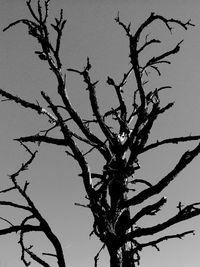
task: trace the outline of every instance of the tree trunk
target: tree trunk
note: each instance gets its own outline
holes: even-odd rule
[[[120,212],[120,217],[116,219],[114,230],[115,237],[114,238],[107,246],[110,257],[110,267],[135,267],[134,255],[133,254],[133,249],[130,242],[125,243],[122,247],[117,246],[118,241],[117,241],[120,236],[122,236],[128,232],[126,225],[129,223],[130,219],[130,209],[128,208],[121,213]],[[113,175],[114,178],[113,178],[112,182],[109,187],[109,193],[111,202],[112,212],[112,216],[115,217],[115,216],[119,210],[119,206],[121,202],[127,199],[127,192],[128,194],[127,186],[128,188],[127,180],[124,176],[123,178],[123,173],[119,173],[122,171],[121,170],[120,168],[117,173],[118,174]]]
[[[109,252],[110,254],[110,267],[121,267],[124,265],[122,265],[123,263],[121,249],[117,250],[114,249],[113,251]]]
[[[125,245],[124,247],[119,249],[111,248],[109,249],[110,261],[110,267],[135,267],[135,264],[132,252],[128,247],[128,246]],[[114,245],[113,246],[114,248]]]

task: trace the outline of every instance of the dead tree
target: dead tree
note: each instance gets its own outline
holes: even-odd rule
[[[20,167],[18,171],[10,176],[13,185],[1,191],[1,194],[16,190],[25,200],[27,204],[22,205],[9,201],[0,201],[1,206],[11,206],[17,209],[21,209],[28,213],[19,225],[14,225],[5,218],[0,218],[9,223],[9,227],[0,230],[0,235],[16,232],[20,235],[19,241],[22,251],[21,259],[27,267],[32,259],[45,267],[50,266],[47,261],[35,253],[33,246],[27,247],[23,239],[27,233],[33,231],[43,232],[54,247],[55,252],[44,254],[55,257],[59,267],[66,267],[61,244],[44,218],[28,195],[27,191],[28,183],[21,185],[17,178],[29,166],[36,156],[36,152],[31,151],[26,143],[46,143],[64,147],[67,153],[79,164],[81,171],[80,175],[84,185],[88,202],[85,206],[91,210],[94,220],[92,233],[97,236],[109,253],[111,267],[133,267],[140,263],[140,251],[149,245],[158,248],[159,243],[165,240],[182,237],[194,231],[188,231],[171,235],[162,235],[163,231],[172,226],[200,214],[199,203],[194,203],[184,206],[179,202],[176,214],[164,221],[158,222],[154,226],[144,227],[140,226],[140,219],[155,215],[160,211],[168,200],[161,195],[163,191],[176,177],[200,152],[200,144],[196,145],[193,149],[186,151],[174,165],[174,168],[157,182],[153,184],[146,180],[137,178],[137,171],[142,167],[139,160],[145,153],[164,145],[183,143],[200,139],[199,135],[172,137],[152,143],[148,141],[154,122],[173,106],[171,102],[163,107],[161,103],[161,91],[171,87],[167,85],[155,88],[148,88],[148,82],[151,78],[151,70],[161,76],[160,64],[170,64],[169,57],[179,53],[182,40],[174,47],[155,56],[149,57],[143,65],[140,60],[141,56],[150,46],[159,45],[161,39],[149,38],[148,34],[144,39],[145,30],[155,22],[166,25],[166,30],[172,32],[176,26],[186,30],[193,25],[190,20],[186,22],[172,18],[168,19],[152,12],[133,34],[131,24],[127,25],[123,23],[118,14],[114,21],[121,27],[129,41],[129,53],[130,63],[118,84],[112,77],[108,76],[107,81],[108,86],[113,88],[118,100],[118,105],[102,113],[96,94],[98,82],[93,80],[90,73],[92,66],[88,57],[84,69],[69,68],[67,71],[72,75],[77,75],[82,77],[91,110],[90,118],[83,118],[75,109],[68,96],[67,87],[66,71],[62,66],[62,62],[59,54],[62,34],[66,21],[63,17],[63,9],[52,25],[47,23],[48,18],[49,0],[44,1],[43,6],[38,0],[36,12],[28,0],[27,5],[33,19],[20,19],[12,23],[3,30],[5,31],[21,23],[27,26],[29,35],[35,38],[40,46],[40,50],[35,52],[40,60],[44,60],[57,81],[57,89],[56,93],[60,98],[62,105],[58,105],[46,92],[42,91],[40,96],[46,101],[47,107],[27,101],[0,88],[1,96],[35,112],[40,116],[44,115],[49,122],[49,129],[30,136],[21,137],[16,139],[21,143],[30,155],[30,159]],[[98,152],[99,156],[104,162],[101,172],[95,173],[88,159],[88,155],[94,151]],[[56,32],[56,40],[50,41],[50,28]],[[62,138],[55,137],[53,129],[59,129],[62,134]],[[132,103],[128,102],[125,96],[128,89],[132,96]],[[127,81],[134,78],[137,86],[127,86]],[[152,196],[158,196],[157,201],[151,205],[148,201]],[[135,185],[141,182],[145,188],[137,191]],[[101,131],[100,137],[93,133],[94,126]],[[140,238],[146,236],[153,240],[143,243]],[[161,238],[153,239],[153,235],[161,232]],[[89,149],[83,152],[81,142]],[[144,204],[140,210],[134,208],[139,204]],[[95,258],[96,267],[100,251]],[[78,128],[76,133],[74,125]]]

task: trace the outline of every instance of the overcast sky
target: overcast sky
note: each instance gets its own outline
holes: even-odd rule
[[[82,69],[86,62],[86,56],[90,57],[93,68],[93,80],[101,80],[97,93],[103,108],[115,107],[115,101],[105,83],[108,75],[118,80],[129,67],[128,44],[124,31],[113,21],[119,11],[121,20],[127,23],[132,22],[132,30],[136,29],[153,11],[169,18],[173,17],[185,21],[191,19],[196,26],[186,32],[178,27],[174,28],[174,35],[170,34],[161,24],[156,24],[149,29],[149,34],[163,38],[164,42],[163,49],[169,49],[174,47],[178,41],[184,39],[180,53],[172,58],[172,65],[162,67],[163,75],[158,85],[171,85],[173,88],[163,94],[163,103],[176,100],[175,107],[160,119],[152,133],[151,140],[161,139],[168,136],[183,136],[191,133],[199,134],[200,129],[199,116],[200,112],[199,71],[200,53],[199,49],[200,39],[200,2],[195,0],[51,0],[49,22],[63,8],[67,21],[62,44],[62,54],[63,64],[66,68],[71,67]],[[40,211],[48,220],[53,229],[60,239],[63,245],[67,266],[72,267],[90,267],[94,266],[93,258],[102,245],[95,236],[89,239],[89,234],[92,230],[92,218],[89,210],[74,206],[74,202],[85,202],[82,182],[78,175],[80,171],[75,162],[65,154],[63,149],[45,145],[40,147],[40,152],[26,176],[30,183],[30,194]],[[33,102],[37,101],[44,104],[40,97],[40,91],[44,90],[53,97],[56,92],[56,85],[55,80],[45,63],[41,62],[33,52],[39,48],[37,42],[31,37],[26,34],[26,29],[23,25],[19,25],[4,33],[0,31],[0,87]],[[25,110],[13,103],[7,102],[0,102],[0,174],[2,187],[9,183],[7,174],[13,173],[28,156],[18,144],[12,140],[16,137],[35,134],[40,130],[49,128],[47,122],[30,111]],[[183,240],[171,240],[160,245],[160,253],[153,248],[143,250],[141,262],[141,267],[194,267],[199,266],[200,256],[199,252],[200,242],[200,218],[195,218],[169,230],[170,234],[196,228],[196,236],[188,236]],[[176,207],[179,201],[189,204],[200,200],[199,187],[200,158],[196,158],[190,166],[179,175],[174,183],[164,192],[168,199],[168,205],[159,220],[170,217],[177,211]],[[138,173],[138,178],[146,178],[153,183],[167,174],[176,163],[183,152],[195,145],[194,144],[164,147],[157,152],[149,153],[142,161],[142,166],[145,170]],[[0,0],[0,28],[2,29],[15,19],[30,18],[24,0]],[[0,267],[22,267],[20,260],[20,250],[17,244],[18,239],[12,235],[5,237],[0,237]],[[72,74],[68,74],[68,93],[73,104],[81,114],[87,115],[89,110],[87,103],[87,93],[83,84]],[[14,222],[21,216],[17,212],[0,209],[0,216],[5,216]],[[99,267],[109,266],[107,252],[105,251],[99,261]],[[36,241],[41,247],[46,245],[41,237],[35,236]],[[98,159],[94,157],[92,163],[96,168],[99,164]],[[156,85],[156,79],[154,74],[152,84]],[[150,53],[154,54],[156,50],[152,49]],[[144,225],[148,225],[149,221],[144,221]],[[32,267],[39,267],[33,262]],[[2,227],[7,226],[2,221]]]

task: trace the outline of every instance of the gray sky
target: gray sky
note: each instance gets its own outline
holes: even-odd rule
[[[171,65],[162,67],[163,75],[160,81],[163,85],[170,85],[174,87],[163,94],[163,102],[176,100],[176,106],[159,120],[152,133],[152,140],[161,139],[168,136],[175,136],[192,134],[199,134],[200,91],[199,84],[199,64],[200,54],[199,50],[200,36],[200,2],[195,0],[70,0],[52,0],[50,4],[50,22],[62,6],[68,20],[64,33],[62,48],[63,65],[67,67],[82,68],[85,64],[87,55],[91,59],[94,80],[101,80],[97,93],[104,109],[115,106],[115,100],[105,83],[108,75],[118,80],[128,68],[128,44],[124,31],[113,21],[118,11],[122,20],[127,23],[131,21],[133,30],[149,16],[152,11],[167,17],[173,17],[186,21],[191,18],[196,27],[186,31],[176,28],[172,37],[169,32],[165,31],[163,25],[157,24],[148,31],[152,34],[163,37],[167,45],[163,49],[169,49],[175,46],[177,40],[185,40],[179,54],[173,57]],[[46,218],[64,245],[64,249],[67,266],[74,267],[92,267],[94,257],[101,245],[99,241],[93,237],[89,241],[89,234],[92,229],[92,218],[88,210],[73,206],[75,202],[84,202],[84,192],[76,163],[66,155],[61,148],[41,146],[39,155],[26,175],[30,182],[30,193],[37,206]],[[44,90],[54,97],[56,90],[56,83],[47,66],[34,55],[34,51],[38,49],[38,45],[34,39],[26,34],[26,27],[20,25],[4,33],[0,32],[0,87],[31,101],[39,101],[44,104],[40,97],[40,91]],[[7,184],[7,174],[14,172],[26,158],[26,154],[12,139],[16,137],[37,133],[38,130],[49,128],[45,120],[28,110],[24,110],[13,103],[3,101],[0,105],[0,175],[2,182],[2,186]],[[142,254],[141,267],[197,267],[200,260],[199,250],[200,244],[200,218],[195,218],[169,230],[170,234],[196,228],[196,236],[189,236],[182,240],[171,240],[160,245],[160,253],[152,248],[144,250]],[[200,200],[199,189],[200,184],[199,179],[200,161],[198,157],[176,180],[165,193],[168,198],[168,209],[161,213],[160,220],[173,215],[176,211],[176,206],[180,200],[187,204]],[[193,143],[185,145],[165,147],[152,154],[147,154],[143,161],[144,170],[137,174],[154,182],[163,177],[176,163],[181,154],[186,150],[193,147]],[[1,29],[16,19],[29,16],[24,0],[0,0],[0,25]],[[20,251],[14,236],[0,237],[0,267],[20,267],[24,265],[19,261]],[[84,86],[74,74],[68,74],[68,92],[72,102],[77,110],[87,115],[89,108],[87,104],[87,93]],[[15,221],[20,215],[14,211],[8,212],[0,208],[0,216],[4,214]],[[108,266],[108,257],[107,252],[103,252],[98,267]],[[95,156],[91,164],[98,166]],[[38,239],[39,244],[46,246],[43,240]],[[150,223],[145,220],[144,224]],[[35,263],[31,266],[37,267]],[[150,52],[155,53],[156,49]]]

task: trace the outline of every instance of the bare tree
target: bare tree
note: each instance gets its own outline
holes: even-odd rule
[[[200,214],[199,203],[193,203],[185,206],[180,202],[174,215],[163,222],[157,223],[153,226],[145,227],[140,226],[140,219],[155,215],[161,210],[167,201],[166,197],[161,196],[163,191],[176,177],[200,152],[200,144],[185,152],[175,164],[172,170],[154,184],[145,179],[138,179],[137,172],[141,167],[140,160],[145,153],[164,145],[183,143],[200,139],[199,135],[193,135],[172,137],[152,143],[148,142],[151,131],[155,121],[175,104],[171,102],[164,106],[161,105],[160,96],[161,91],[169,89],[169,85],[149,89],[148,84],[151,78],[151,70],[160,76],[161,72],[159,65],[164,64],[170,64],[170,56],[179,53],[181,41],[174,47],[155,56],[148,58],[144,64],[140,61],[141,56],[149,47],[161,43],[160,39],[145,37],[145,30],[155,22],[164,24],[167,31],[173,32],[174,27],[180,27],[186,30],[193,25],[190,20],[186,22],[172,18],[168,19],[152,12],[133,34],[131,24],[127,25],[122,22],[118,14],[114,21],[124,30],[129,42],[129,50],[130,64],[119,83],[108,75],[107,84],[113,88],[118,100],[118,105],[102,114],[96,94],[97,81],[93,81],[90,72],[92,66],[88,57],[84,68],[80,70],[72,68],[66,70],[73,75],[77,75],[82,77],[88,96],[88,102],[91,107],[91,117],[86,119],[76,112],[68,96],[67,89],[66,71],[62,66],[62,62],[59,54],[62,34],[66,21],[63,17],[63,10],[60,11],[60,15],[53,24],[48,25],[49,0],[45,0],[43,6],[38,0],[36,12],[28,0],[27,5],[33,20],[23,19],[15,21],[4,29],[5,31],[21,23],[27,26],[29,34],[37,40],[40,46],[40,50],[35,52],[40,60],[44,60],[57,81],[57,93],[63,104],[59,105],[46,92],[42,91],[40,96],[46,101],[47,107],[27,101],[0,88],[1,96],[35,112],[40,116],[44,115],[49,122],[49,129],[30,136],[21,137],[17,139],[30,155],[30,159],[20,167],[18,171],[10,175],[12,186],[1,190],[1,194],[16,190],[26,201],[26,206],[10,201],[0,201],[0,205],[13,207],[25,211],[26,215],[19,225],[15,225],[2,216],[1,220],[8,222],[9,227],[0,229],[0,236],[15,232],[19,233],[19,243],[21,247],[21,259],[27,267],[34,261],[46,267],[50,265],[44,256],[51,256],[55,258],[59,267],[65,267],[66,265],[61,244],[49,225],[27,193],[28,181],[23,186],[16,178],[30,166],[38,151],[32,152],[26,143],[46,143],[64,147],[66,151],[80,166],[82,179],[86,193],[87,204],[76,204],[89,208],[92,213],[94,221],[92,234],[96,235],[102,243],[102,248],[95,257],[95,266],[97,266],[99,255],[103,248],[107,248],[110,256],[110,267],[132,267],[140,264],[140,253],[143,248],[151,246],[157,248],[162,241],[181,237],[195,232],[193,230],[167,235],[162,232],[172,226]],[[26,247],[24,240],[26,234],[34,231],[43,232],[54,248],[54,252],[44,253],[41,257],[35,252],[33,246]],[[88,155],[94,152],[98,152],[100,159],[104,161],[101,172],[97,173],[92,171],[93,167],[88,161]],[[50,40],[50,29],[54,29],[56,36],[54,43]],[[127,85],[127,80],[135,78],[136,88]],[[60,129],[63,138],[58,138],[54,134],[54,129]],[[125,94],[128,89],[132,96],[132,100],[127,101]],[[154,196],[158,196],[157,202],[150,204],[149,199]],[[101,135],[94,134],[93,128],[101,130]],[[143,236],[151,239],[145,243],[140,241]],[[160,232],[161,238],[153,239],[153,235]],[[144,189],[137,190],[137,184],[143,184]],[[82,144],[86,144],[87,150],[82,150]],[[138,212],[138,204],[143,204]]]

